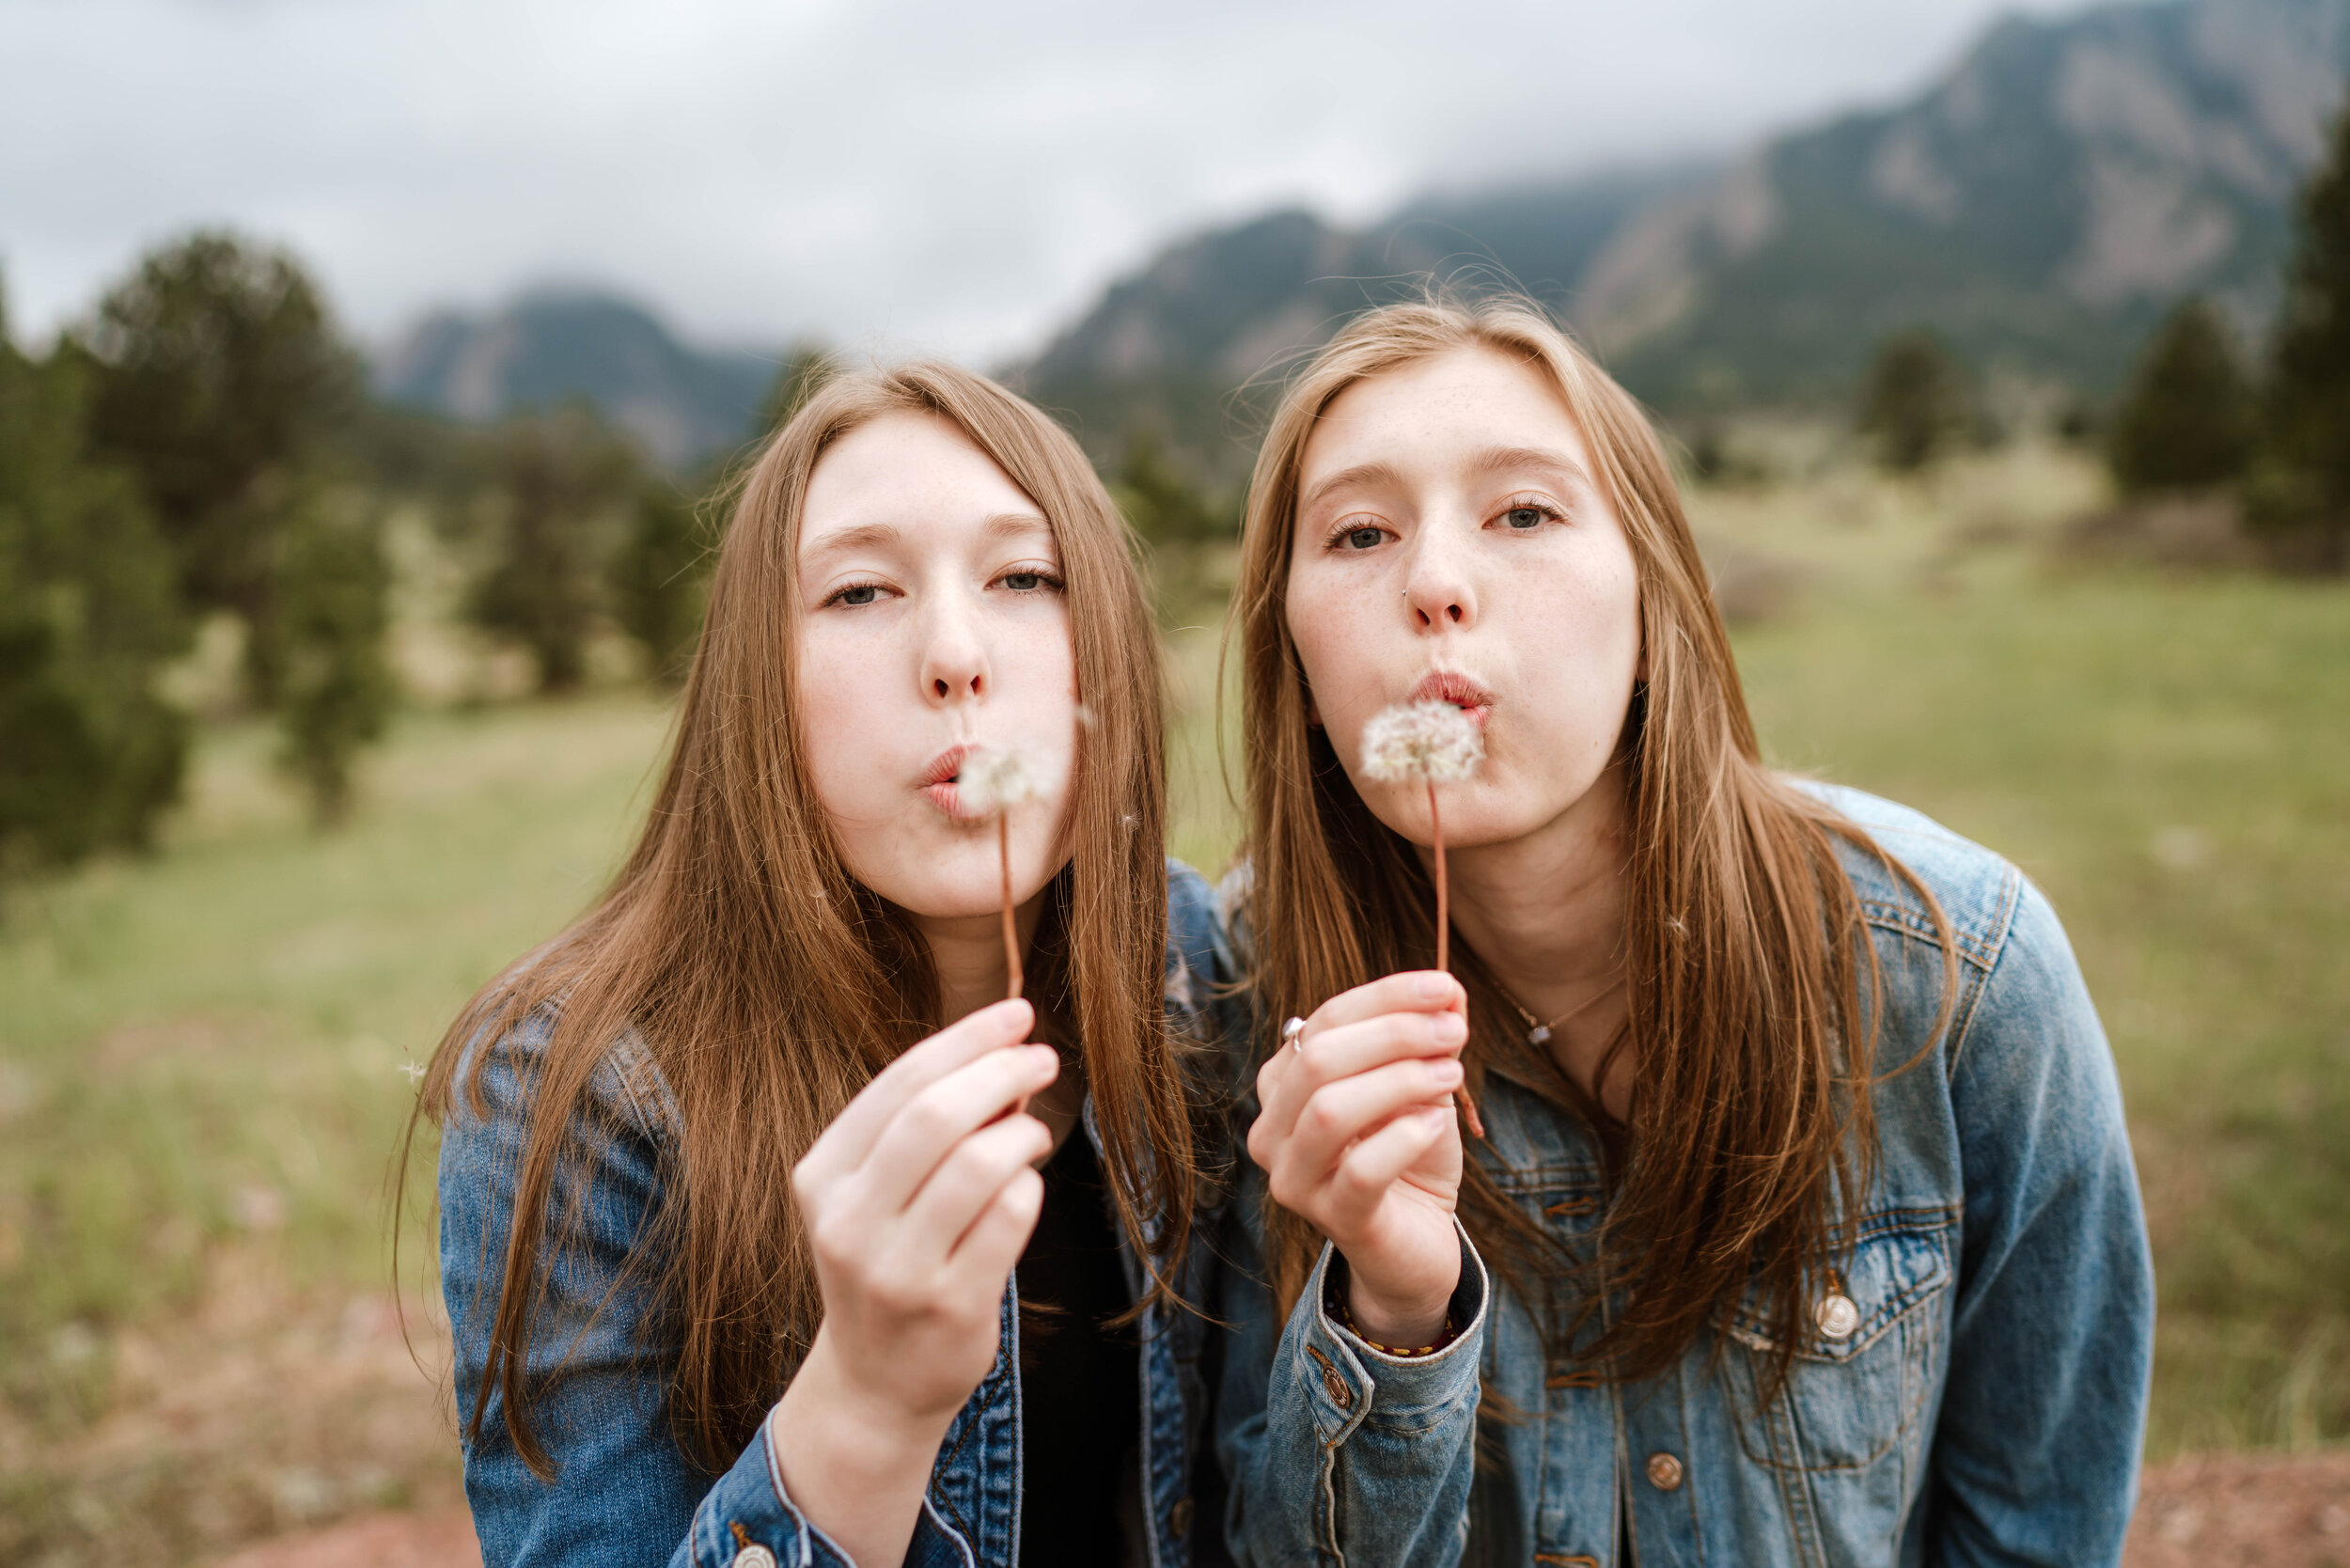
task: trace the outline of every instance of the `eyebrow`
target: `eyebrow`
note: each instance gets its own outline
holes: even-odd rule
[[[1392,465],[1383,462],[1373,461],[1341,470],[1319,481],[1300,499],[1297,510],[1302,513],[1309,511],[1334,493],[1347,489],[1402,485],[1401,475]]]
[[[1555,449],[1531,447],[1493,447],[1477,453],[1470,465],[1474,472],[1489,475],[1531,467],[1544,470],[1559,478],[1588,486],[1593,482],[1585,467],[1568,453]],[[1402,485],[1402,476],[1390,463],[1373,461],[1344,469],[1319,481],[1298,502],[1298,512],[1307,513],[1333,494],[1351,489]]]
[[[1559,477],[1586,485],[1593,483],[1585,466],[1569,454],[1556,449],[1526,447],[1497,447],[1488,448],[1478,455],[1472,466],[1479,472],[1491,474],[1529,467],[1545,469]]]
[[[845,526],[824,532],[802,546],[805,554],[811,556],[872,548],[887,548],[902,542],[903,532],[896,524],[877,522]],[[1038,532],[1051,533],[1049,525],[1043,517],[1030,512],[1002,512],[989,515],[981,525],[983,536],[992,542],[1007,537]]]

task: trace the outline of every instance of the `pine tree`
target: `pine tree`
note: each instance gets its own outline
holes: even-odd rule
[[[357,358],[337,337],[320,291],[293,257],[224,232],[207,230],[148,255],[133,275],[105,295],[76,351],[90,357],[95,380],[88,422],[96,448],[134,474],[149,508],[177,555],[181,598],[190,607],[232,609],[246,622],[246,677],[256,701],[274,703],[279,669],[272,606],[279,534],[306,471],[350,423],[362,402]]]
[[[2264,415],[2263,461],[2248,510],[2254,525],[2270,532],[2306,535],[2316,542],[2321,557],[2338,565],[2350,550],[2350,107],[2335,124],[2328,157],[2306,187],[2301,200],[2298,248],[2288,274],[2286,297],[2274,341],[2271,383]]]
[[[382,736],[395,697],[395,682],[385,655],[390,574],[378,518],[364,496],[346,491],[312,493],[292,510],[284,536],[274,604],[279,622],[275,633],[284,658],[281,760],[308,789],[314,822],[322,828],[337,826],[349,816],[351,765],[360,746]]]
[[[2254,440],[2252,390],[2224,321],[2206,302],[2190,298],[2171,315],[2142,355],[2107,433],[2107,462],[2124,493],[2205,489],[2228,483],[2241,477],[2250,458]]]
[[[13,350],[0,311],[0,874],[31,864],[70,862],[102,847],[148,845],[157,818],[178,795],[187,746],[187,721],[152,692],[158,665],[185,647],[188,626],[174,599],[172,557],[130,476],[92,459],[86,449],[88,366],[68,349],[34,363]]]
[[[699,527],[694,502],[665,480],[652,479],[640,488],[628,537],[613,558],[609,585],[619,623],[643,647],[650,671],[666,685],[682,680],[702,621],[713,556]]]
[[[1154,545],[1193,543],[1234,533],[1238,519],[1223,517],[1169,461],[1156,433],[1147,426],[1137,428],[1127,439],[1124,455],[1109,485],[1114,497],[1137,533]]]
[[[494,563],[474,593],[471,608],[477,621],[491,630],[512,635],[530,650],[538,661],[540,690],[552,693],[575,688],[586,680],[588,642],[599,613],[618,522],[637,484],[637,464],[630,449],[584,409],[571,408],[553,416],[517,419],[507,426],[493,445],[497,540]]]
[[[1859,431],[1872,440],[1880,464],[1897,473],[1915,473],[1924,468],[1966,432],[1970,424],[1970,402],[1966,375],[1935,334],[1915,328],[1889,337],[1881,344],[1864,381],[1856,421]]]

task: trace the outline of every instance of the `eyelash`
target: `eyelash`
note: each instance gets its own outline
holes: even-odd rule
[[[1511,497],[1496,512],[1496,518],[1505,517],[1511,511],[1528,510],[1539,512],[1546,522],[1563,523],[1568,520],[1565,511],[1554,504],[1536,495]],[[1324,541],[1324,548],[1333,551],[1342,550],[1349,536],[1365,531],[1375,531],[1391,536],[1393,531],[1379,524],[1342,519],[1331,527]]]
[[[1011,589],[1013,593],[1024,594],[1063,590],[1066,583],[1059,574],[1042,568],[1016,568],[998,574],[994,583],[999,583],[1008,577],[1027,576],[1039,579],[1039,587],[1026,589]],[[886,592],[889,586],[877,580],[855,580],[838,586],[820,604],[820,609],[842,605],[847,594],[869,588]],[[870,606],[861,604],[844,607],[861,608]]]
[[[1529,510],[1541,513],[1546,522],[1566,522],[1566,513],[1554,504],[1534,495],[1510,497],[1496,512],[1496,518],[1505,518],[1512,510]]]
[[[1332,526],[1324,541],[1324,548],[1333,551],[1342,550],[1349,536],[1362,531],[1374,531],[1392,536],[1392,530],[1376,524],[1347,519],[1342,519]]]

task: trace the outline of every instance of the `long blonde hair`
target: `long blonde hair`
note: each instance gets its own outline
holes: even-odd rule
[[[1410,846],[1370,813],[1308,711],[1308,688],[1284,608],[1303,454],[1324,411],[1355,383],[1450,352],[1483,348],[1533,368],[1553,384],[1580,430],[1637,562],[1645,681],[1635,689],[1618,755],[1628,795],[1624,969],[1635,1085],[1628,1124],[1619,1129],[1534,1045],[1472,952],[1455,964],[1471,992],[1471,1085],[1498,1065],[1591,1124],[1607,1157],[1611,1200],[1594,1255],[1576,1263],[1501,1188],[1480,1159],[1469,1160],[1462,1212],[1476,1243],[1523,1294],[1577,1266],[1622,1295],[1600,1335],[1565,1335],[1610,1376],[1630,1380],[1662,1372],[1697,1338],[1713,1310],[1759,1283],[1781,1347],[1774,1386],[1797,1342],[1807,1292],[1834,1265],[1836,1223],[1866,1188],[1873,1144],[1871,1093],[1876,969],[1836,840],[1877,851],[1862,830],[1763,767],[1726,634],[1662,447],[1639,405],[1529,302],[1507,297],[1467,306],[1435,300],[1387,306],[1355,320],[1292,378],[1273,416],[1249,489],[1234,620],[1240,651],[1252,886],[1247,910],[1252,983],[1265,1019],[1308,1013],[1326,998],[1381,974],[1432,964],[1434,937],[1429,885]],[[1300,1217],[1270,1215],[1277,1294],[1293,1300],[1320,1241]]]
[[[1038,504],[1054,532],[1065,570],[1077,682],[1089,713],[1072,791],[1069,863],[1053,880],[1031,996],[1078,1041],[1123,1230],[1163,1280],[1188,1243],[1196,1176],[1190,1118],[1161,1011],[1166,892],[1161,693],[1152,619],[1120,518],[1074,441],[1039,411],[988,380],[942,363],[913,363],[881,372],[840,375],[807,396],[746,473],[722,546],[670,755],[641,839],[598,903],[572,927],[486,985],[446,1032],[422,1083],[418,1113],[443,1121],[461,1098],[480,1115],[478,1040],[494,1041],[536,1008],[560,1005],[535,1082],[475,1431],[495,1386],[515,1449],[542,1475],[551,1465],[534,1429],[525,1367],[546,1274],[573,1228],[550,1194],[578,1189],[561,1174],[582,1153],[574,1121],[614,1041],[634,1028],[675,1097],[678,1137],[664,1152],[664,1201],[631,1265],[649,1270],[681,1341],[668,1403],[682,1445],[706,1467],[729,1464],[801,1360],[821,1319],[821,1300],[788,1177],[792,1166],[876,1072],[941,1021],[929,951],[905,915],[852,880],[810,782],[794,685],[795,556],[808,480],[831,445],[870,420],[901,411],[948,418]]]

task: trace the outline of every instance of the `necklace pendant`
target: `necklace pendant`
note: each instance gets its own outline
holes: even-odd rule
[[[1546,1045],[1552,1039],[1552,1031],[1549,1026],[1538,1024],[1531,1027],[1528,1033],[1528,1043],[1538,1047]]]

